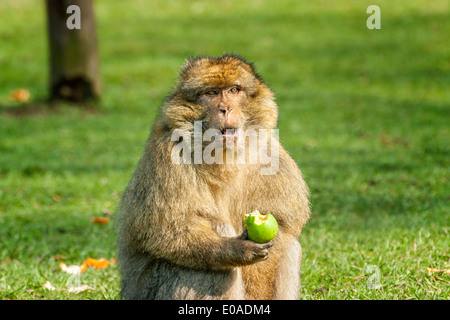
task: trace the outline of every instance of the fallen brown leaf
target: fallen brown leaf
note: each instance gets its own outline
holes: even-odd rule
[[[43,284],[44,289],[50,290],[52,291],[57,289],[49,282],[51,281],[46,281],[44,285]]]
[[[91,266],[95,267],[97,269],[101,268],[104,269],[108,267],[109,265],[109,261],[108,261],[104,258],[99,259],[87,258],[83,263],[82,265]]]
[[[429,274],[434,273],[441,273],[450,274],[450,269],[440,269],[428,267],[427,266],[427,270]]]
[[[78,294],[84,291],[92,289],[87,285],[82,285],[80,286],[74,287],[70,287],[66,290],[70,293]]]
[[[87,265],[83,264],[79,266],[80,265],[72,265],[68,266],[63,262],[61,261],[59,265],[60,269],[64,272],[68,273],[69,274],[73,274],[75,275],[83,273],[86,269]]]
[[[19,88],[21,89],[13,90],[10,94],[10,99],[13,100],[17,101],[24,102],[28,101],[30,97],[30,93],[27,89]]]
[[[392,137],[386,134],[382,133],[379,135],[379,139],[382,144],[386,146],[390,146],[399,145],[406,147],[410,144],[409,140],[398,137]]]
[[[94,217],[96,218],[92,218],[91,217],[90,222],[100,224],[108,224],[110,222],[109,218],[99,217]]]
[[[360,276],[353,277],[353,280],[357,280],[358,281],[362,279],[364,279],[364,275],[360,275]]]

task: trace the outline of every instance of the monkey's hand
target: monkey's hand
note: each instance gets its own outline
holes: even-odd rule
[[[242,234],[234,238],[227,238],[228,249],[230,252],[230,263],[236,266],[240,266],[252,264],[261,261],[268,259],[269,250],[268,249],[273,246],[273,242],[271,241],[267,243],[258,243],[248,240],[247,231],[246,229]]]

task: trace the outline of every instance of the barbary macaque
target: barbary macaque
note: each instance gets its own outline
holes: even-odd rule
[[[121,298],[126,299],[298,299],[300,295],[300,270],[302,251],[298,240],[310,214],[308,188],[297,165],[279,143],[276,129],[278,112],[273,93],[265,84],[252,65],[239,56],[226,54],[219,57],[201,57],[189,59],[181,70],[176,88],[163,104],[145,147],[145,151],[123,195],[119,210],[118,225],[118,261],[122,279]],[[280,225],[277,236],[268,243],[257,243],[249,240],[242,224],[243,215],[255,210],[272,214]]]

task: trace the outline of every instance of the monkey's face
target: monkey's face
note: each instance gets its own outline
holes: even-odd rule
[[[271,129],[276,127],[278,113],[272,91],[263,83],[262,79],[254,70],[253,66],[238,56],[226,55],[216,58],[205,57],[192,59],[187,61],[181,72],[176,90],[164,108],[164,113],[167,124],[171,130],[182,129],[193,132],[195,122],[200,121],[204,132],[210,129],[216,130],[219,140],[223,139],[227,142],[231,140],[235,141],[241,136],[240,132],[245,131],[249,128],[260,129]]]
[[[206,107],[208,127],[219,130],[225,140],[230,138],[235,139],[237,138],[238,130],[242,128],[243,120],[241,106],[245,104],[247,100],[246,93],[238,83],[235,83],[224,88],[207,88],[201,94],[199,98],[199,103]]]

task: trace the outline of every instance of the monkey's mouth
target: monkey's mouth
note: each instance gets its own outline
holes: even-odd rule
[[[239,133],[238,135],[238,129],[237,129],[230,127],[223,127],[225,128],[219,129],[216,133],[216,140],[218,139],[223,141],[228,147],[230,143],[238,142]]]
[[[230,127],[224,127],[224,128],[217,130],[219,131],[215,134],[218,136],[220,136],[224,139],[236,139],[238,136],[238,130],[234,128]]]
[[[228,137],[236,136],[238,135],[238,131],[233,128],[224,128],[219,131],[221,132],[223,136]]]

